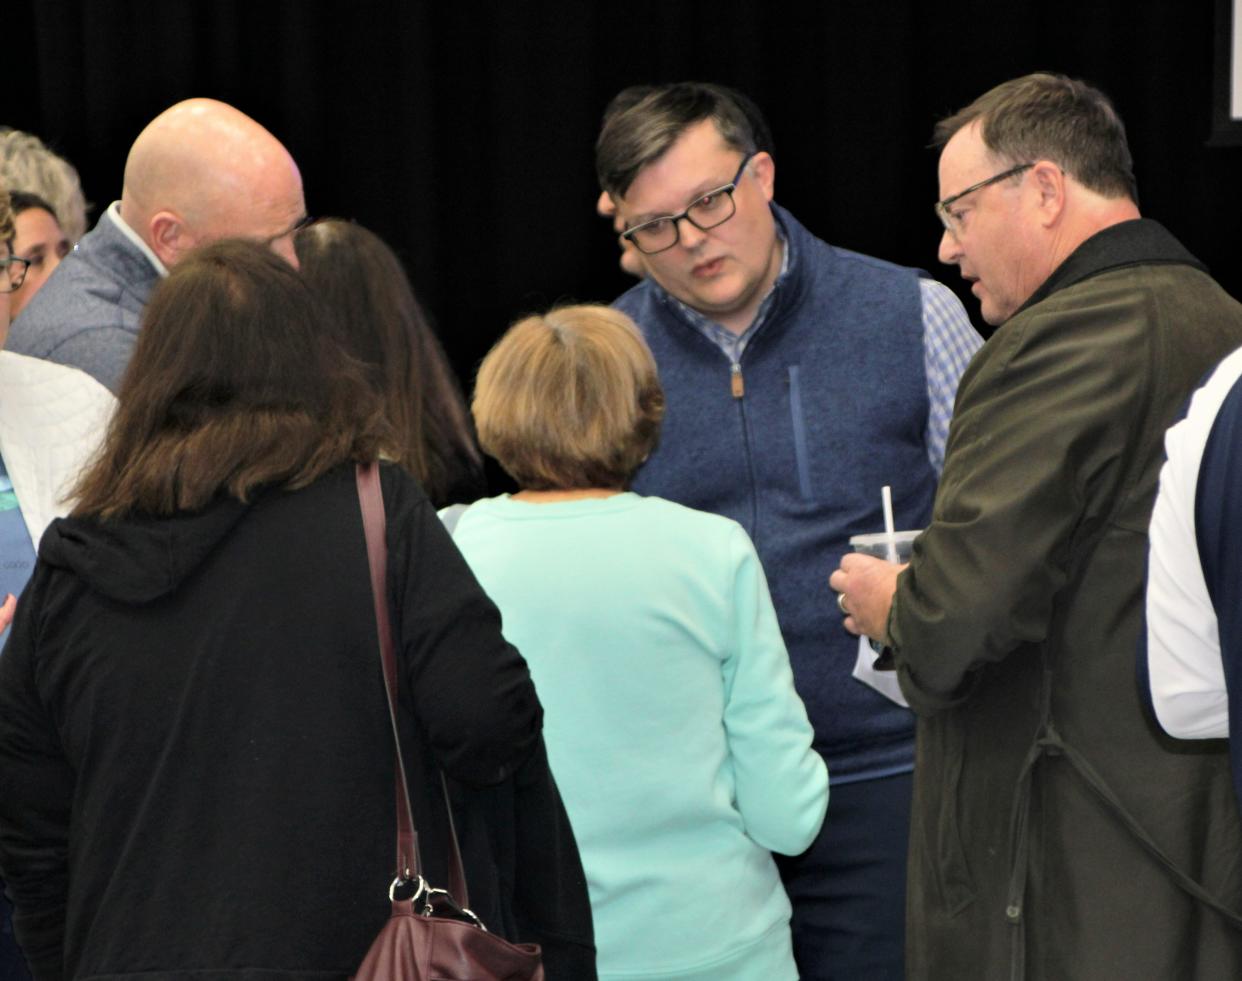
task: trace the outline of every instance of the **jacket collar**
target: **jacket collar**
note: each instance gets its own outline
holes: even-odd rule
[[[135,248],[143,254],[154,269],[158,272],[161,277],[167,276],[168,270],[163,263],[130,225],[125,221],[120,212],[120,201],[116,201],[107,209],[106,216],[120,233],[126,237]]]
[[[93,230],[81,239],[70,255],[76,255],[106,280],[117,284],[120,288],[118,303],[125,309],[140,314],[145,306],[154,287],[161,277],[160,271],[117,223],[119,215],[114,218],[111,207],[103,213]]]
[[[1158,222],[1148,219],[1134,219],[1107,227],[1086,240],[1074,251],[1063,262],[1027,300],[1014,315],[1046,299],[1054,293],[1102,273],[1131,265],[1184,264],[1207,273],[1207,267],[1197,259]]]

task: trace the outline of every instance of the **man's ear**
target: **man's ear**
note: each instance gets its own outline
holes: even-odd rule
[[[765,151],[759,151],[754,155],[749,163],[748,168],[759,182],[767,201],[772,201],[774,196],[775,166],[773,158]]]
[[[1061,216],[1064,210],[1066,201],[1066,186],[1067,174],[1056,164],[1047,160],[1038,160],[1032,168],[1033,185],[1037,196],[1037,206],[1043,218],[1043,223],[1047,226],[1054,224]]]
[[[151,217],[148,226],[149,237],[148,243],[152,250],[164,265],[170,268],[192,248],[196,243],[184,220],[174,212],[165,210],[158,212]]]

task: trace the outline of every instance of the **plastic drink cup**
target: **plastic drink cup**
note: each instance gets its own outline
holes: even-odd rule
[[[854,551],[888,560],[890,541],[895,550],[897,563],[908,562],[912,554],[913,541],[922,533],[922,528],[917,530],[897,531],[891,537],[885,532],[857,535],[851,537],[848,542]]]
[[[891,561],[890,552],[895,553],[895,561],[899,564],[907,562],[911,559],[913,542],[922,533],[922,529],[897,531],[890,535],[885,532],[857,535],[850,537],[849,543],[855,552]],[[869,640],[871,647],[880,657],[873,666],[878,670],[892,670],[892,658],[878,641]]]

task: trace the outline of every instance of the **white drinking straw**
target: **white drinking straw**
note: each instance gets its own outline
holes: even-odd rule
[[[883,514],[887,539],[886,546],[886,560],[894,564],[898,562],[898,557],[895,539],[895,528],[892,504],[891,485],[883,485],[881,493]]]

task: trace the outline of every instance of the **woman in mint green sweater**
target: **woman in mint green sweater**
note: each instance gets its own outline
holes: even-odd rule
[[[475,503],[456,520],[454,539],[503,615],[504,634],[526,656],[543,705],[549,757],[578,841],[590,888],[601,979],[796,979],[789,929],[790,907],[770,853],[797,854],[810,844],[825,817],[829,782],[791,673],[760,562],[745,531],[731,520],[625,491],[631,476],[656,442],[664,402],[653,360],[632,321],[608,307],[565,307],[515,324],[481,364],[473,408],[482,446],[517,480],[521,492]]]

